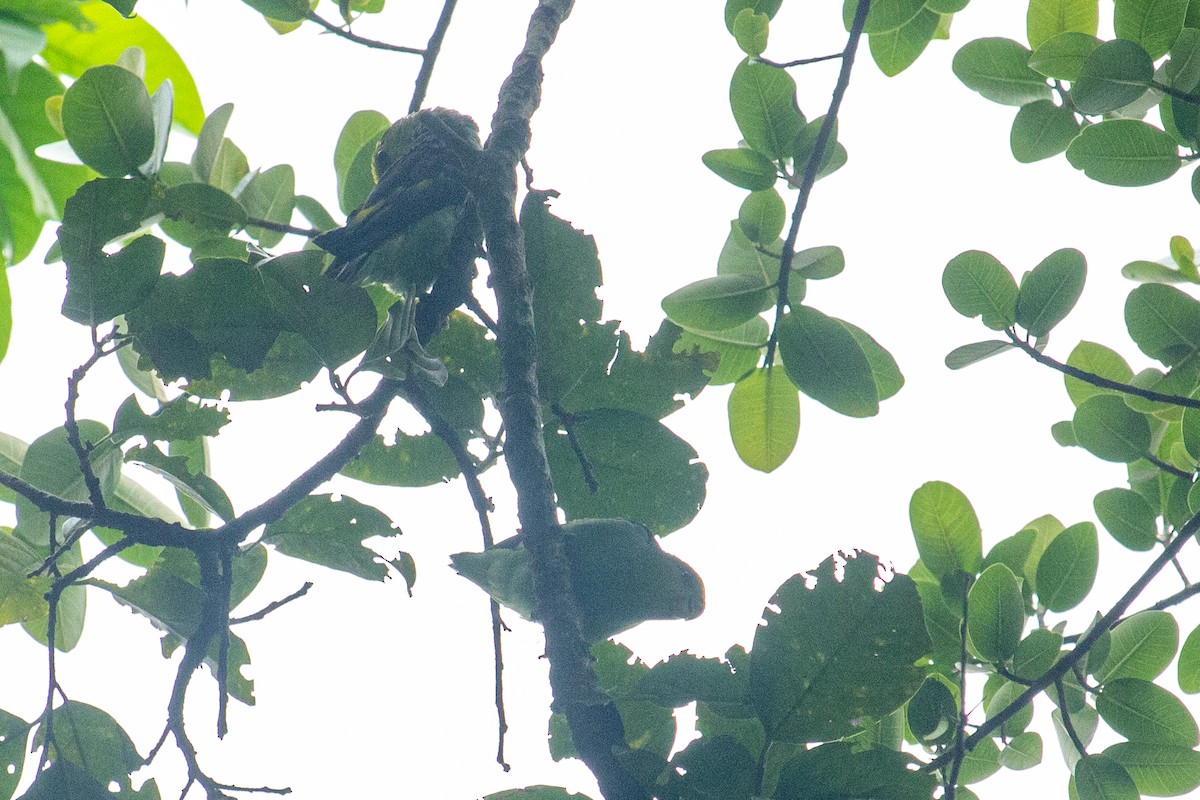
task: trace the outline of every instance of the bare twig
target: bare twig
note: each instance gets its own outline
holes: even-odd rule
[[[759,56],[756,60],[769,66],[783,69],[838,59],[844,56],[845,51],[821,56],[801,59],[785,62],[776,62]]]
[[[323,232],[314,228],[304,228],[287,224],[252,217],[247,219],[245,223],[245,227],[254,227],[281,233],[298,235],[310,239],[319,235]]]
[[[455,8],[457,0],[444,0],[443,7],[426,47],[421,53],[422,61],[420,69],[414,83],[414,89],[408,111],[413,113],[421,109],[441,47],[450,24]]]
[[[1065,689],[1061,678],[1054,682],[1059,709],[1063,727],[1072,743],[1080,756],[1087,756],[1086,747],[1081,740],[1076,731],[1068,710]]]
[[[311,588],[315,585],[310,581],[303,584],[301,588],[286,597],[272,602],[260,610],[244,617],[232,618],[228,621],[230,625],[241,624],[261,620],[274,611],[283,606],[306,595]]]
[[[99,480],[94,471],[90,459],[92,442],[85,445],[82,441],[76,415],[76,407],[79,397],[79,386],[89,371],[102,357],[110,352],[103,349],[106,339],[95,340],[93,327],[94,349],[89,358],[73,371],[68,381],[68,392],[65,407],[66,414],[64,426],[68,441],[78,457],[80,470],[91,502],[94,507],[101,510],[105,509],[105,502]]]
[[[590,462],[575,433],[574,426],[577,417],[564,409],[558,402],[551,404],[551,409],[558,418],[566,434],[568,442],[581,469],[583,479],[590,493],[596,494],[600,487],[593,473]]]
[[[418,48],[396,45],[363,37],[353,33],[347,28],[335,25],[321,17],[311,10],[306,16],[307,19],[317,24],[332,34],[369,48],[416,55],[424,55],[424,50]]]

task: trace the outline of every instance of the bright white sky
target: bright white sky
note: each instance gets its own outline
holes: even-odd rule
[[[848,258],[843,276],[809,286],[809,303],[864,327],[897,357],[908,384],[872,421],[847,420],[804,398],[800,444],[789,463],[766,477],[738,463],[727,434],[724,387],[709,390],[667,422],[699,451],[711,474],[706,505],[695,522],[664,543],[699,569],[707,585],[708,611],[692,623],[648,623],[622,639],[651,663],[683,648],[709,656],[751,640],[763,606],[781,582],[840,548],[863,547],[906,569],[916,557],[907,518],[908,496],[925,480],[949,480],[969,495],[983,523],[986,548],[1040,514],[1054,513],[1066,524],[1093,518],[1090,499],[1098,490],[1124,484],[1123,468],[1053,444],[1048,427],[1071,412],[1059,377],[1014,353],[955,374],[941,366],[944,353],[986,332],[949,309],[939,286],[944,263],[965,248],[987,249],[1019,275],[1058,247],[1075,246],[1089,257],[1089,286],[1079,308],[1056,332],[1049,353],[1063,360],[1081,337],[1121,349],[1137,368],[1147,365],[1123,334],[1121,266],[1132,258],[1163,258],[1170,234],[1191,234],[1196,211],[1183,173],[1165,185],[1117,190],[1090,182],[1060,159],[1018,166],[1006,148],[1012,113],[966,90],[949,71],[952,54],[965,42],[986,34],[1025,39],[1020,3],[961,12],[950,43],[938,42],[898,79],[883,78],[863,51],[842,114],[841,137],[851,156],[843,171],[818,185],[801,233],[801,246],[840,244]],[[496,768],[489,629],[484,596],[444,566],[449,552],[479,548],[478,526],[461,481],[431,490],[375,490],[345,482],[337,487],[386,510],[405,531],[399,546],[415,554],[420,577],[410,600],[399,581],[377,586],[278,557],[245,609],[253,610],[313,579],[317,587],[302,601],[240,632],[250,645],[258,706],[231,708],[231,733],[222,744],[211,738],[216,696],[207,675],[194,681],[187,712],[203,763],[220,780],[247,785],[291,786],[298,800],[335,796],[473,796],[534,783],[560,784],[599,797],[581,765],[550,765],[543,743],[548,701],[539,627],[517,622],[506,640],[510,775]],[[530,156],[539,187],[562,191],[555,212],[596,236],[604,269],[606,310],[643,342],[660,322],[659,298],[681,285],[710,275],[742,193],[715,178],[699,162],[704,150],[735,145],[738,135],[727,105],[728,78],[740,55],[724,28],[720,1],[628,2],[579,2],[546,64],[547,77]],[[308,26],[281,39],[248,6],[225,2],[146,4],[139,10],[176,45],[197,78],[207,111],[229,100],[237,105],[228,133],[258,167],[294,163],[299,188],[336,208],[331,152],[342,123],[355,110],[374,108],[398,118],[407,106],[417,59],[355,47]],[[62,268],[41,266],[35,258],[10,273],[16,305],[13,348],[1,366],[3,430],[30,440],[61,422],[66,375],[88,352],[86,331],[61,319]],[[95,594],[83,642],[59,666],[68,695],[111,710],[145,753],[161,731],[173,668],[158,657],[157,635],[145,621]],[[310,412],[320,392],[285,401],[237,406],[216,453],[216,475],[242,510],[271,495],[342,434],[346,421]],[[528,0],[461,0],[427,102],[470,112],[485,129],[535,3]],[[839,3],[787,3],[773,25],[769,57],[783,60],[835,52],[844,42]],[[0,630],[7,679],[0,686],[0,707],[32,719],[44,698],[44,652],[16,627]],[[363,20],[361,34],[420,47],[439,4],[393,2],[383,18]],[[1081,611],[1104,610],[1152,556],[1125,554],[1102,534],[1101,580]],[[99,369],[84,387],[83,414],[107,421],[130,388],[109,369]],[[823,114],[837,68],[836,62],[793,71],[807,116]],[[1064,790],[1067,778],[1040,699],[1047,766],[1036,772],[1038,784]],[[494,524],[501,537],[516,526],[512,497],[499,468],[485,478],[498,504]],[[181,762],[169,747],[156,771],[165,797],[178,794]],[[999,777],[981,785],[983,798],[1003,796],[1021,782]],[[1170,576],[1146,595],[1147,603],[1179,588]]]

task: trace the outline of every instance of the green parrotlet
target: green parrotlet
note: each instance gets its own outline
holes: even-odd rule
[[[618,519],[597,519],[572,521],[562,525],[565,553],[570,569],[570,581],[579,608],[583,636],[590,642],[606,639],[648,620],[694,619],[704,611],[704,589],[699,575],[682,560],[664,552],[646,526]],[[516,536],[480,553],[459,553],[451,556],[452,565],[459,573],[481,587],[499,603],[534,621],[534,596],[530,557]]]
[[[468,299],[475,272],[475,259],[482,254],[482,230],[473,196],[469,189],[475,154],[480,151],[479,129],[470,117],[449,109],[437,108],[417,111],[397,121],[382,134],[372,161],[377,183],[365,201],[348,216],[345,226],[317,236],[313,242],[335,256],[324,273],[340,281],[383,284],[412,302],[418,301],[415,328],[421,342],[427,341],[452,311]]]

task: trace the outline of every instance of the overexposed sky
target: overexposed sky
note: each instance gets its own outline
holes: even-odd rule
[[[1091,497],[1125,481],[1123,468],[1053,444],[1048,426],[1072,413],[1059,376],[1013,353],[954,374],[942,367],[944,353],[987,332],[951,310],[939,287],[944,263],[963,249],[987,249],[1019,275],[1058,247],[1075,246],[1088,257],[1089,285],[1077,310],[1056,330],[1048,353],[1063,360],[1080,338],[1121,349],[1136,369],[1148,365],[1124,335],[1120,309],[1130,285],[1118,273],[1129,259],[1165,257],[1168,236],[1193,234],[1196,211],[1185,172],[1153,188],[1117,189],[1090,182],[1061,159],[1019,166],[1007,151],[1013,109],[994,105],[963,87],[949,70],[954,51],[972,38],[994,34],[1024,39],[1020,4],[975,4],[957,16],[951,42],[938,42],[898,79],[883,78],[862,48],[839,128],[851,160],[838,174],[816,186],[799,245],[837,244],[847,252],[847,271],[833,280],[809,283],[809,304],[864,327],[897,357],[908,384],[873,420],[850,420],[803,397],[800,442],[790,462],[767,477],[738,463],[724,421],[728,386],[710,389],[666,423],[693,445],[709,468],[708,499],[697,520],[663,543],[698,569],[707,584],[708,611],[693,623],[647,623],[621,639],[650,662],[686,648],[708,656],[751,641],[762,607],[780,583],[840,548],[863,547],[905,569],[916,557],[906,514],[911,492],[926,480],[949,480],[969,495],[983,523],[985,548],[1046,512],[1068,524],[1092,518]],[[495,767],[489,630],[484,596],[445,566],[449,552],[479,547],[478,525],[461,481],[428,490],[383,490],[342,481],[335,488],[386,510],[405,532],[398,545],[416,555],[419,577],[412,599],[398,581],[379,586],[275,556],[261,589],[242,608],[251,611],[313,579],[317,587],[303,600],[239,632],[250,645],[258,707],[231,707],[231,734],[221,744],[211,737],[216,692],[208,675],[193,681],[189,727],[211,774],[232,784],[291,786],[297,800],[341,795],[470,797],[533,783],[561,784],[599,798],[579,764],[550,765],[543,742],[548,699],[539,628],[516,620],[506,642],[512,774]],[[699,163],[704,150],[734,146],[739,136],[727,106],[728,79],[741,55],[723,26],[722,2],[579,2],[551,54],[530,157],[538,186],[562,192],[554,211],[597,238],[605,279],[606,317],[623,320],[639,345],[659,326],[659,298],[686,283],[709,276],[743,193],[719,180]],[[248,7],[234,0],[145,3],[138,9],[176,45],[196,77],[206,109],[236,103],[228,133],[257,167],[295,164],[298,189],[336,208],[331,150],[345,118],[361,108],[403,115],[417,66],[416,58],[360,48],[307,27],[280,38]],[[34,258],[10,272],[15,303],[14,345],[0,368],[0,426],[28,441],[61,423],[66,374],[89,352],[87,331],[60,318],[63,270]],[[107,708],[147,751],[160,732],[174,666],[159,659],[156,632],[143,620],[94,592],[80,648],[59,661],[68,696]],[[271,495],[341,436],[347,421],[310,411],[327,398],[319,379],[313,392],[284,400],[239,405],[214,451],[216,476],[241,511]],[[461,0],[427,100],[474,115],[486,133],[497,90],[524,38],[531,0]],[[774,21],[768,57],[784,60],[836,52],[844,43],[839,3],[790,2]],[[12,625],[0,632],[8,679],[0,687],[0,707],[31,719],[42,707],[45,653]],[[423,46],[439,4],[393,1],[387,13],[356,28],[364,36]],[[1111,547],[1102,531],[1101,578],[1078,618],[1105,609],[1150,558]],[[107,422],[130,389],[108,364],[85,383],[82,413]],[[836,62],[793,70],[807,117],[823,114],[837,69]],[[484,477],[495,502],[498,539],[516,526],[513,500],[501,467]],[[1032,773],[1043,786],[1067,783],[1040,699],[1046,765]],[[169,747],[155,770],[165,797],[177,794],[181,763]],[[1020,778],[995,778],[977,789],[981,798],[1002,797]],[[1146,595],[1147,603],[1178,588],[1169,579]]]

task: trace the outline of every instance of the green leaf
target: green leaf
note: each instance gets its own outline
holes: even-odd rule
[[[1147,284],[1135,288],[1126,299],[1124,315],[1129,335],[1144,353],[1168,366],[1174,366],[1191,357],[1200,347],[1200,303],[1178,289],[1158,284]]]
[[[1020,734],[1012,738],[1001,753],[1000,758],[1001,766],[1013,770],[1022,770],[1029,769],[1041,763],[1043,751],[1043,742],[1039,733],[1028,731]]]
[[[382,436],[375,436],[360,452],[357,457],[341,469],[341,474],[367,483],[388,486],[419,487],[436,485],[457,477],[460,473],[456,460],[444,441],[432,433],[411,435],[396,431],[394,444],[387,444]]]
[[[343,127],[335,147],[334,158],[339,206],[344,214],[348,214],[364,202],[376,182],[371,168],[375,150],[383,133],[390,125],[388,118],[378,111],[366,110],[353,113]]]
[[[782,800],[805,800],[809,798],[884,798],[891,800],[924,800],[932,795],[936,782],[934,774],[910,768],[916,759],[907,754],[883,748],[857,751],[850,742],[832,742],[807,750],[799,751],[783,765],[777,788],[770,796]]]
[[[1118,394],[1098,394],[1084,401],[1076,410],[1072,422],[1073,428],[1078,444],[1102,460],[1124,463],[1136,461],[1150,452],[1151,440],[1150,424],[1146,416],[1131,409]]]
[[[956,76],[968,87],[992,101],[1006,105],[1023,106],[1034,101],[1050,98],[1050,89],[1044,77],[1028,67],[1030,51],[1015,41],[1003,38],[985,38],[966,43],[954,56],[952,68]]]
[[[1139,99],[1149,86],[1154,76],[1154,65],[1152,59],[1141,45],[1125,39],[1117,39],[1103,43],[1089,54],[1083,64],[1078,78],[1072,85],[1070,92],[1071,102],[1082,113],[1092,115],[1105,113],[1125,106]]]
[[[1082,341],[1071,351],[1066,363],[1070,366],[1088,373],[1120,383],[1129,383],[1133,377],[1132,369],[1119,353],[1103,345],[1087,341]],[[1078,406],[1086,400],[1096,395],[1116,391],[1098,387],[1069,375],[1064,375],[1064,382],[1067,393],[1074,405]]]
[[[919,598],[912,579],[896,573],[889,582],[878,584],[880,565],[876,556],[861,552],[845,561],[840,582],[835,576],[835,559],[830,556],[810,576],[794,575],[779,588],[762,614],[766,624],[757,628],[751,653],[750,694],[754,707],[770,738],[797,742],[828,741],[853,732],[855,721],[866,715],[878,718],[901,706],[918,689],[925,675],[916,662],[931,646],[922,621]]]
[[[207,475],[202,472],[192,472],[187,459],[180,456],[168,456],[153,445],[135,447],[125,454],[126,462],[138,464],[163,478],[205,509],[226,521],[233,519],[235,515],[231,502],[221,487]]]
[[[1124,766],[1140,793],[1157,796],[1179,796],[1188,794],[1200,786],[1200,752],[1189,748],[1123,742],[1107,747],[1103,754]]]
[[[1123,488],[1112,488],[1098,493],[1095,497],[1093,503],[1096,514],[1101,523],[1120,544],[1130,550],[1145,551],[1151,550],[1157,541],[1157,515],[1144,498],[1136,492]]]
[[[918,690],[905,706],[906,722],[910,730],[920,743],[930,745],[946,740],[953,732],[957,726],[959,716],[957,694],[946,681],[944,677],[936,674],[927,677]]]
[[[984,780],[993,775],[1000,770],[1000,751],[994,740],[989,738],[985,740],[964,756],[958,778],[960,783],[965,784],[976,783]]]
[[[146,87],[138,77],[120,67],[108,65],[90,68],[66,91],[62,109],[62,120],[68,141],[83,162],[103,175],[119,177],[135,172],[153,153],[155,139],[154,116]]]
[[[115,416],[112,435],[115,442],[122,443],[135,436],[142,436],[148,442],[190,440],[217,435],[220,429],[229,422],[229,411],[197,403],[184,395],[164,404],[154,413],[147,415],[141,409],[134,395],[130,395],[120,406]]]
[[[1076,32],[1095,36],[1098,28],[1098,0],[1031,0],[1028,7],[1027,18],[1027,37],[1031,47],[1035,50],[1056,36],[1065,32]]]
[[[769,335],[769,326],[762,318],[756,317],[742,325],[727,331],[699,334],[684,330],[674,346],[676,352],[685,352],[697,351],[702,354],[713,354],[719,359],[715,366],[706,358],[704,373],[709,379],[709,385],[723,385],[735,382],[754,369],[758,362],[761,350]]]
[[[673,769],[669,774],[668,786],[687,797],[750,797],[755,793],[757,769],[756,759],[743,745],[731,736],[719,736],[714,738],[703,737],[690,743],[686,749],[672,758]]]
[[[1102,42],[1093,35],[1076,32],[1067,32],[1058,35],[1037,47],[1031,55],[1028,62],[1030,68],[1047,77],[1058,80],[1075,81],[1082,71],[1083,65],[1087,58]]]
[[[1002,564],[993,564],[983,571],[969,590],[967,625],[971,643],[982,659],[992,662],[1006,661],[1014,654],[1020,641],[1025,621],[1025,607],[1018,581],[1009,568]]]
[[[1069,527],[1052,540],[1038,561],[1036,583],[1039,603],[1052,611],[1061,612],[1074,608],[1084,599],[1094,585],[1099,558],[1097,533],[1094,525],[1089,522],[1083,522]]]
[[[1200,693],[1200,626],[1196,626],[1188,636],[1180,650],[1177,668],[1178,672],[1178,682],[1181,690],[1189,694]]]
[[[726,330],[742,324],[754,318],[762,310],[764,299],[769,297],[771,290],[759,277],[751,275],[719,275],[688,284],[666,296],[661,303],[663,311],[672,322],[687,329],[702,332],[713,332]]]
[[[1002,713],[1008,713],[1007,709],[1015,704],[1028,687],[1019,683],[1003,680],[994,691],[989,694],[986,685],[984,693],[986,718],[990,719]],[[1010,717],[993,734],[994,738],[1008,739],[1023,733],[1032,721],[1033,708],[1031,703],[1027,702],[1014,711]]]
[[[242,206],[229,194],[214,186],[204,183],[189,182],[170,187],[166,192],[163,202],[163,211],[170,220],[183,223],[193,230],[181,237],[179,230],[172,231],[170,235],[186,244],[197,239],[203,234],[224,234],[244,226],[246,219],[246,213]]]
[[[702,155],[702,162],[721,178],[736,186],[753,191],[761,191],[773,188],[778,176],[777,168],[771,160],[759,152],[745,148],[711,150]]]
[[[206,117],[198,135],[197,144],[190,163],[192,171],[196,179],[219,187],[219,182],[215,178],[218,173],[218,162],[226,142],[224,133],[234,110],[233,103],[226,103],[219,107]]]
[[[246,4],[260,13],[265,17],[283,22],[299,22],[305,19],[310,9],[308,0],[243,0]]]
[[[1146,610],[1132,615],[1113,628],[1110,651],[1101,668],[1093,673],[1101,685],[1120,678],[1137,678],[1152,681],[1166,669],[1174,658],[1178,644],[1178,627],[1172,615],[1163,611]]]
[[[48,615],[48,604],[45,595],[50,588],[51,581],[47,576],[28,577],[40,568],[45,559],[33,546],[14,536],[5,528],[0,533],[0,625],[43,619]]]
[[[1107,724],[1130,742],[1193,748],[1200,744],[1200,735],[1196,723],[1183,703],[1168,691],[1146,680],[1126,678],[1107,682],[1096,702],[1097,711]]]
[[[1063,248],[1044,258],[1022,281],[1016,303],[1016,323],[1024,328],[1035,337],[1045,337],[1051,329],[1064,319],[1074,306],[1082,291],[1086,276],[1086,261],[1078,250]]]
[[[839,413],[854,417],[869,417],[878,413],[880,395],[868,357],[852,332],[840,321],[807,306],[795,306],[785,315],[778,329],[779,351],[790,378],[802,392]]]
[[[1082,743],[1087,746],[1094,735],[1099,723],[1098,715],[1090,705],[1084,705],[1077,711],[1070,712],[1069,718],[1076,733]],[[1052,721],[1064,760],[1069,768],[1073,768],[1080,758],[1080,754],[1068,732],[1063,724],[1063,709],[1057,708],[1051,712]]]
[[[757,12],[750,8],[746,8],[739,12],[735,20],[733,28],[733,34],[740,48],[749,56],[759,56],[766,49],[768,42],[770,16]]]
[[[910,521],[917,547],[922,562],[937,580],[957,570],[976,575],[982,560],[982,539],[979,521],[969,501],[963,493],[948,483],[935,481],[926,483],[913,493],[909,508]]]
[[[285,225],[290,223],[295,203],[295,173],[292,165],[277,165],[255,175],[246,186],[239,198],[249,217]],[[277,246],[285,235],[281,232],[249,225],[247,231],[264,249]]]
[[[1074,767],[1075,786],[1080,800],[1138,800],[1139,796],[1137,788],[1127,771],[1116,761],[1104,755],[1083,755]]]
[[[643,524],[660,536],[681,528],[694,518],[703,502],[708,471],[692,447],[657,421],[643,415],[615,409],[596,409],[572,414],[569,424],[595,483],[596,490],[589,487],[580,459],[564,431],[557,425],[547,425],[544,432],[547,455],[560,505],[569,520],[619,518]],[[644,490],[650,485],[656,487],[652,493]]]
[[[1117,37],[1134,41],[1144,47],[1152,59],[1156,60],[1165,55],[1182,30],[1188,7],[1188,0],[1122,0],[1115,4],[1114,26]]]
[[[864,33],[875,34],[893,30],[904,25],[920,13],[925,4],[924,0],[873,0],[864,27]],[[858,2],[857,0],[843,0],[843,22],[848,32],[851,28]]]
[[[200,130],[204,115],[197,86],[181,56],[161,34],[142,17],[128,18],[115,10],[109,3],[93,1],[77,5],[86,19],[82,25],[77,22],[60,22],[46,28],[47,45],[42,55],[53,70],[73,76],[81,76],[88,67],[114,63],[128,48],[137,48],[145,54],[145,83],[150,91],[157,91],[166,80],[171,81],[174,98],[174,119],[193,134]]]
[[[875,384],[879,401],[883,401],[897,394],[904,384],[904,378],[893,356],[872,337],[860,328],[843,320],[838,320],[853,336],[867,358]]]
[[[786,219],[786,208],[782,199],[775,188],[750,193],[742,203],[738,215],[738,223],[745,235],[753,242],[767,246],[775,243],[784,227]]]
[[[592,800],[588,796],[576,793],[570,793],[565,789],[544,785],[536,785],[518,789],[507,790],[485,796],[482,800]]]
[[[745,9],[751,9],[756,12],[764,14],[769,18],[773,18],[778,11],[782,4],[782,0],[726,0],[724,16],[726,26],[730,33],[734,34],[734,24],[740,12]]]
[[[806,280],[819,280],[834,277],[842,272],[845,266],[845,255],[839,246],[818,246],[800,251],[794,254],[791,268],[796,275]]]
[[[1163,131],[1138,119],[1109,119],[1086,128],[1069,145],[1065,155],[1072,166],[1083,171],[1090,178],[1102,183],[1119,186],[1145,186],[1165,180],[1173,175],[1182,164],[1174,139]]]
[[[348,573],[364,579],[382,581],[388,577],[389,570],[380,557],[364,543],[370,537],[393,537],[400,534],[391,519],[377,509],[346,496],[336,499],[331,495],[310,495],[295,505],[279,520],[266,526],[262,542],[272,545],[283,554]]]
[[[995,340],[967,344],[956,348],[945,356],[944,363],[950,369],[954,370],[961,369],[996,355],[1013,347],[1010,342]]]
[[[1162,283],[1167,284],[1188,282],[1186,278],[1176,268],[1155,262],[1139,260],[1128,263],[1123,267],[1121,273],[1123,277],[1142,283]],[[1194,171],[1193,175],[1200,174]]]
[[[769,473],[784,463],[795,447],[800,427],[800,405],[796,388],[780,370],[758,369],[735,384],[728,401],[728,411],[731,436],[736,450],[742,461],[752,468]]]
[[[1010,147],[1016,160],[1022,163],[1031,163],[1057,155],[1065,151],[1080,129],[1074,113],[1066,107],[1054,105],[1051,100],[1037,100],[1020,108],[1014,119],[1010,135]]]
[[[783,69],[745,60],[736,67],[730,84],[730,103],[735,120],[744,139],[751,149],[772,160],[786,158],[792,156],[792,146],[805,121],[796,104],[796,85],[790,75]]]
[[[1063,637],[1061,633],[1041,628],[1031,631],[1019,644],[1012,658],[1012,671],[1017,677],[1032,681],[1040,678],[1056,663],[1062,652]]]
[[[131,774],[144,764],[144,759],[139,755],[131,738],[112,717],[99,708],[76,701],[66,701],[53,711],[54,746],[50,759],[58,768],[67,764],[80,770],[94,781],[110,797],[134,797],[130,778]],[[35,746],[42,744],[46,729],[42,726],[35,738]],[[110,783],[119,786],[118,792],[109,793]]]
[[[993,330],[1002,330],[1015,323],[1018,287],[1010,272],[996,259],[986,252],[972,250],[963,252],[948,262],[942,276],[942,287],[952,307],[961,314],[969,318],[981,316],[984,325]]]
[[[889,77],[897,75],[917,60],[930,41],[934,38],[942,17],[928,8],[922,8],[916,15],[899,27],[887,31],[870,34],[869,45],[872,56],[880,70]]]

